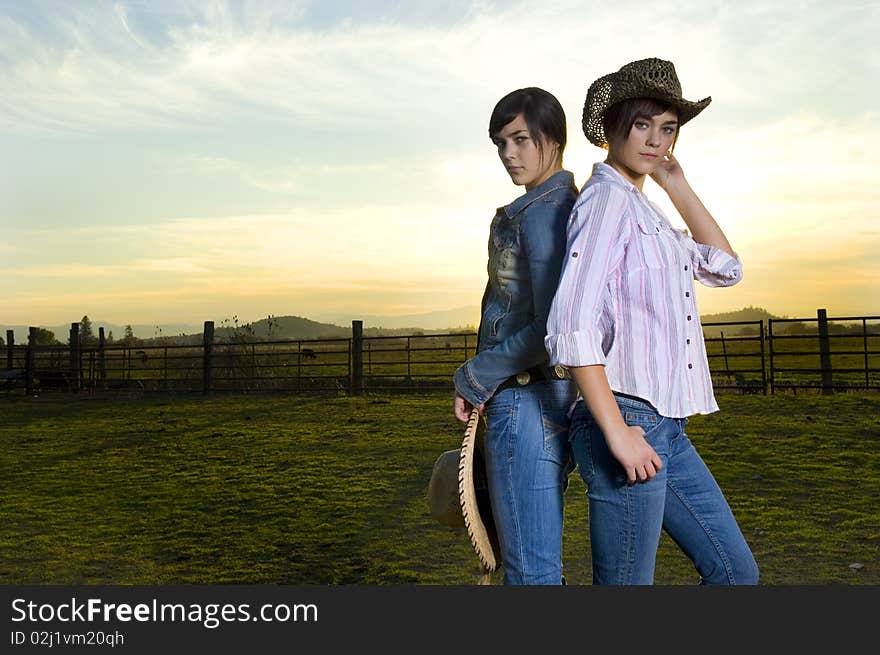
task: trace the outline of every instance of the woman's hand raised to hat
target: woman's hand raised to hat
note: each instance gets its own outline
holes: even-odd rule
[[[468,401],[456,392],[454,398],[454,412],[456,419],[463,423],[467,423],[474,406]],[[484,406],[482,403],[478,408],[480,416],[484,416]]]

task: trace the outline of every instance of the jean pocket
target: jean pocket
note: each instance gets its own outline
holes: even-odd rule
[[[644,438],[649,445],[654,449],[657,454],[662,456],[669,452],[669,431],[663,428],[671,420],[652,412],[634,411],[630,409],[624,409],[622,414],[627,425],[641,427],[644,431]]]
[[[587,413],[587,418],[582,420],[575,416],[572,421],[569,432],[569,441],[578,471],[585,484],[589,485],[596,474],[597,467],[596,456],[601,453],[596,452],[596,438],[600,439],[600,452],[608,450],[604,444],[604,438],[598,426]]]
[[[554,461],[561,464],[567,460],[570,451],[569,438],[569,428],[567,420],[563,415],[561,422],[559,417],[554,417],[542,415],[543,443],[544,452]]]
[[[510,428],[514,421],[514,417],[517,393],[515,389],[507,389],[493,396],[486,405],[485,409],[486,431],[495,434],[502,434]]]
[[[539,400],[543,432],[544,446],[544,451],[556,461],[561,463],[567,460],[570,454],[569,435],[570,421],[568,414],[570,404],[574,399],[570,383],[562,381],[542,383],[543,389]]]
[[[626,424],[630,426],[638,426],[643,428],[646,433],[657,426],[662,419],[660,416],[653,412],[636,410],[628,408],[623,408],[621,412]]]

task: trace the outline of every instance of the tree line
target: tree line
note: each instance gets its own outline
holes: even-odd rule
[[[90,318],[85,314],[79,322],[79,347],[97,346],[99,341],[98,337],[95,333]],[[33,333],[33,338],[36,345],[70,345],[70,336],[63,342],[59,340],[53,331],[43,328],[37,327]],[[124,329],[124,336],[117,341],[111,329],[105,336],[105,344],[138,345],[142,343],[142,339],[134,336],[132,327],[129,323]],[[5,340],[0,336],[0,346],[5,345]]]

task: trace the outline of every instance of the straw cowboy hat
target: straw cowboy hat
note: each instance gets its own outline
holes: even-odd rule
[[[711,96],[698,101],[691,101],[683,98],[681,86],[672,62],[656,58],[648,58],[626,64],[616,72],[603,76],[592,83],[589,87],[583,111],[583,131],[590,142],[601,147],[608,145],[602,122],[602,116],[607,109],[618,102],[633,98],[650,98],[671,104],[677,109],[679,125],[683,125],[697,115],[710,104]]]
[[[488,584],[500,561],[500,546],[492,514],[490,499],[487,486],[483,450],[484,421],[476,408],[470,414],[460,448],[442,453],[435,462],[428,487],[428,497],[431,513],[441,524],[453,527],[465,527],[480,562],[481,568],[480,584]]]

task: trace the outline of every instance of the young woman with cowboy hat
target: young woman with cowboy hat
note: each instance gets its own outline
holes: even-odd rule
[[[742,264],[722,231],[688,183],[673,150],[680,127],[698,115],[712,100],[688,101],[684,97],[672,62],[654,58],[631,62],[588,87],[582,125],[589,142],[608,150],[606,161],[597,164],[575,203],[568,226],[567,255],[550,313],[545,343],[551,362],[569,367],[581,395],[573,407],[570,433],[573,451],[588,494],[594,584],[652,584],[661,529],[666,531],[693,562],[704,584],[757,584],[759,575],[753,555],[719,486],[684,431],[688,416],[717,411],[694,291],[694,279],[709,287],[734,285],[742,278]],[[648,175],[666,192],[691,233],[675,229],[659,208],[642,191]]]
[[[484,453],[488,489],[494,522],[499,537],[505,584],[550,585],[563,583],[561,557],[564,489],[573,465],[569,444],[567,411],[577,391],[562,369],[550,367],[543,342],[548,312],[557,283],[565,250],[565,225],[577,194],[572,173],[562,168],[562,157],[566,142],[566,119],[558,99],[543,89],[532,87],[513,91],[498,101],[489,120],[489,135],[512,182],[525,188],[525,193],[497,211],[491,223],[488,244],[488,282],[483,296],[477,353],[455,372],[454,414],[463,423],[476,407],[485,418]]]

